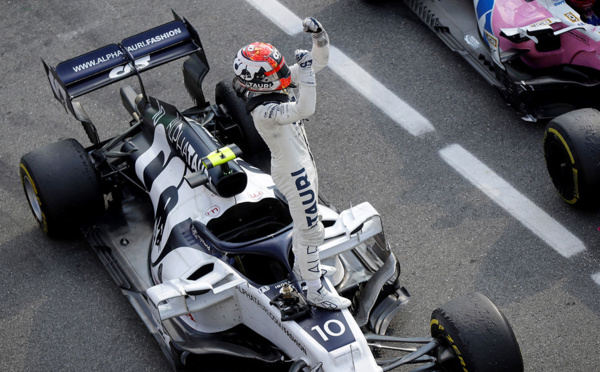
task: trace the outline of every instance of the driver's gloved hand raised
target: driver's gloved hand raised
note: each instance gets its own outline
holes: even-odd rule
[[[320,44],[327,43],[328,38],[326,33],[323,27],[319,21],[312,17],[307,17],[302,22],[303,30],[306,32],[311,34],[313,39]]]
[[[312,17],[306,17],[302,22],[304,32],[316,34],[323,32],[324,30],[322,26],[319,21]]]

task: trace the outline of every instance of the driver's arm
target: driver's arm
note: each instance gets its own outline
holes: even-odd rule
[[[314,72],[312,66],[313,62],[311,53],[304,50],[297,50],[295,55],[297,63],[290,67],[292,79],[292,82],[298,85],[298,96],[296,101],[283,103],[271,103],[259,106],[252,112],[253,118],[265,124],[282,125],[290,124],[308,117],[315,113],[316,101],[316,82]]]
[[[265,123],[269,123],[281,125],[290,124],[308,117],[315,113],[316,101],[316,85],[315,74],[321,70],[327,65],[329,58],[329,39],[327,34],[323,27],[316,19],[310,17],[304,19],[302,23],[304,31],[311,34],[313,43],[311,52],[297,50],[295,57],[297,63],[290,67],[291,77],[292,82],[298,85],[298,96],[296,102],[267,104],[256,108],[253,114],[255,118]]]
[[[323,69],[327,64],[329,59],[329,39],[327,33],[319,22],[311,17],[305,19],[303,22],[303,26],[305,31],[311,34],[313,41],[312,51],[313,61],[313,69],[316,74]]]

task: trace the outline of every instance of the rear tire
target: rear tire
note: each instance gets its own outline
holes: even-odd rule
[[[594,109],[587,108],[570,112],[557,117],[547,125],[543,139],[544,155],[549,175],[558,193],[567,203],[580,208],[596,208],[600,200],[597,189],[600,185],[600,112]]]
[[[94,219],[104,210],[104,200],[100,182],[100,178],[87,153],[80,143],[73,139],[65,139],[30,152],[21,158],[20,167],[20,176],[24,191],[33,214],[43,232],[52,237],[62,237],[74,234],[78,227]]]
[[[215,100],[218,105],[223,105],[227,111],[227,113],[235,123],[239,126],[242,137],[237,145],[242,149],[244,159],[261,169],[270,169],[270,150],[256,129],[253,119],[246,111],[246,104],[243,99],[239,97],[232,86],[232,82],[222,81],[216,85],[215,92]]]
[[[458,372],[518,372],[524,370],[522,357],[518,343],[511,327],[504,315],[487,297],[479,293],[473,293],[453,300],[440,307],[432,313],[430,327],[432,337],[437,338],[444,347],[439,350],[446,352],[438,354],[438,360],[440,360],[445,371]]]

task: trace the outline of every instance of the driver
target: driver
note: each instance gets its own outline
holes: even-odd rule
[[[600,25],[600,18],[594,13],[593,8],[596,0],[567,0],[567,3],[575,10],[580,13],[582,20],[588,23],[596,26]]]
[[[304,128],[303,121],[314,113],[316,102],[316,87],[315,74],[326,66],[329,56],[329,41],[327,33],[315,18],[305,18],[302,23],[304,30],[312,35],[312,52],[304,50],[296,50],[295,55],[296,64],[288,67],[279,51],[270,44],[259,42],[252,43],[239,50],[233,64],[236,80],[241,86],[250,91],[247,109],[253,118],[257,130],[271,151],[271,171],[274,182],[287,200],[294,225],[292,250],[295,256],[294,273],[300,281],[305,283],[307,301],[317,307],[334,310],[350,307],[351,301],[329,291],[321,284],[321,269],[318,246],[324,241],[324,228],[318,215],[318,176],[313,157],[310,151]],[[298,96],[290,89],[298,87]]]

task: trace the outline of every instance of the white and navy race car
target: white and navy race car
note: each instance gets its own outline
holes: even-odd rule
[[[92,145],[85,148],[75,139],[60,140],[22,156],[19,172],[30,207],[41,229],[50,236],[59,237],[81,231],[159,344],[175,370],[230,371],[386,371],[409,364],[419,364],[414,371],[523,371],[523,363],[518,343],[506,318],[488,298],[476,293],[452,301],[432,312],[430,337],[404,338],[384,335],[393,318],[410,298],[399,279],[400,265],[385,239],[381,217],[370,203],[364,203],[339,212],[322,197],[318,198],[326,233],[320,256],[324,263],[337,269],[322,278],[324,285],[353,301],[350,309],[333,311],[309,307],[291,270],[292,221],[285,201],[267,171],[270,155],[247,114],[245,104],[230,83],[222,82],[216,86],[216,105],[207,102],[200,85],[209,68],[197,31],[184,19],[175,14],[173,21],[58,64],[55,68],[43,63],[55,96],[82,124]],[[141,93],[126,85],[120,89],[123,104],[132,117],[124,133],[102,141],[94,124],[75,98],[126,78],[138,76]],[[184,111],[146,94],[140,73],[183,57],[184,83],[197,105]],[[380,358],[374,350],[401,343],[405,346],[392,348],[399,356]]]

